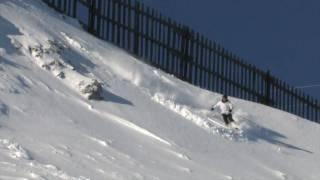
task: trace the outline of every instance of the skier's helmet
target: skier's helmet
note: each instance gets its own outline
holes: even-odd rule
[[[222,97],[222,101],[225,102],[229,101],[228,100],[228,96],[227,95],[223,95]]]

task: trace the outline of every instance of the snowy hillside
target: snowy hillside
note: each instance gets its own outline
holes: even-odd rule
[[[235,106],[234,115],[241,127],[241,131],[231,131],[215,124],[222,121],[218,112],[209,112],[210,106],[220,100],[221,95],[202,90],[183,82],[168,74],[144,64],[127,53],[84,32],[75,20],[58,14],[38,0],[0,0],[0,180],[46,179],[83,180],[103,180],[107,179],[122,180],[265,180],[275,179],[304,180],[318,180],[320,176],[320,125],[266,106],[231,98]]]

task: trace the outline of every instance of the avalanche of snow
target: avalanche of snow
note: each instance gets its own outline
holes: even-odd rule
[[[209,92],[181,81],[172,76],[145,64],[124,51],[110,44],[95,38],[83,31],[76,20],[57,13],[39,0],[0,0],[0,179],[9,180],[43,179],[87,180],[111,179],[118,180],[204,180],[208,179],[235,180],[267,180],[271,179],[306,180],[318,180],[320,176],[320,125],[275,109],[254,103],[232,98],[235,107],[234,117],[241,130],[224,128],[219,112],[210,112],[210,106],[220,100],[220,94]]]

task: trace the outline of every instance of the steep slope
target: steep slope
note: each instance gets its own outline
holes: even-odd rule
[[[243,132],[232,132],[217,126],[208,119],[209,116],[217,122],[222,121],[217,113],[208,111],[209,107],[220,99],[220,95],[206,91],[190,85],[145,64],[110,44],[99,40],[84,32],[75,20],[58,14],[37,0],[12,0],[0,2],[0,158],[0,179],[138,179],[156,180],[201,179],[315,179],[319,178],[320,144],[317,138],[320,134],[319,125],[262,105],[231,98],[235,105],[235,118],[241,125]],[[84,89],[91,89],[94,81],[101,83],[101,100],[88,100]]]

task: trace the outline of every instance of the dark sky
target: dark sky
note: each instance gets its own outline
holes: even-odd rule
[[[298,87],[312,85],[319,85],[314,87],[304,89],[304,91],[320,99],[320,2],[319,0],[214,0],[144,0],[145,3],[157,9],[164,14],[187,25],[200,32],[209,38],[218,42],[247,61],[256,65],[264,70],[270,69],[271,73],[293,85]]]

